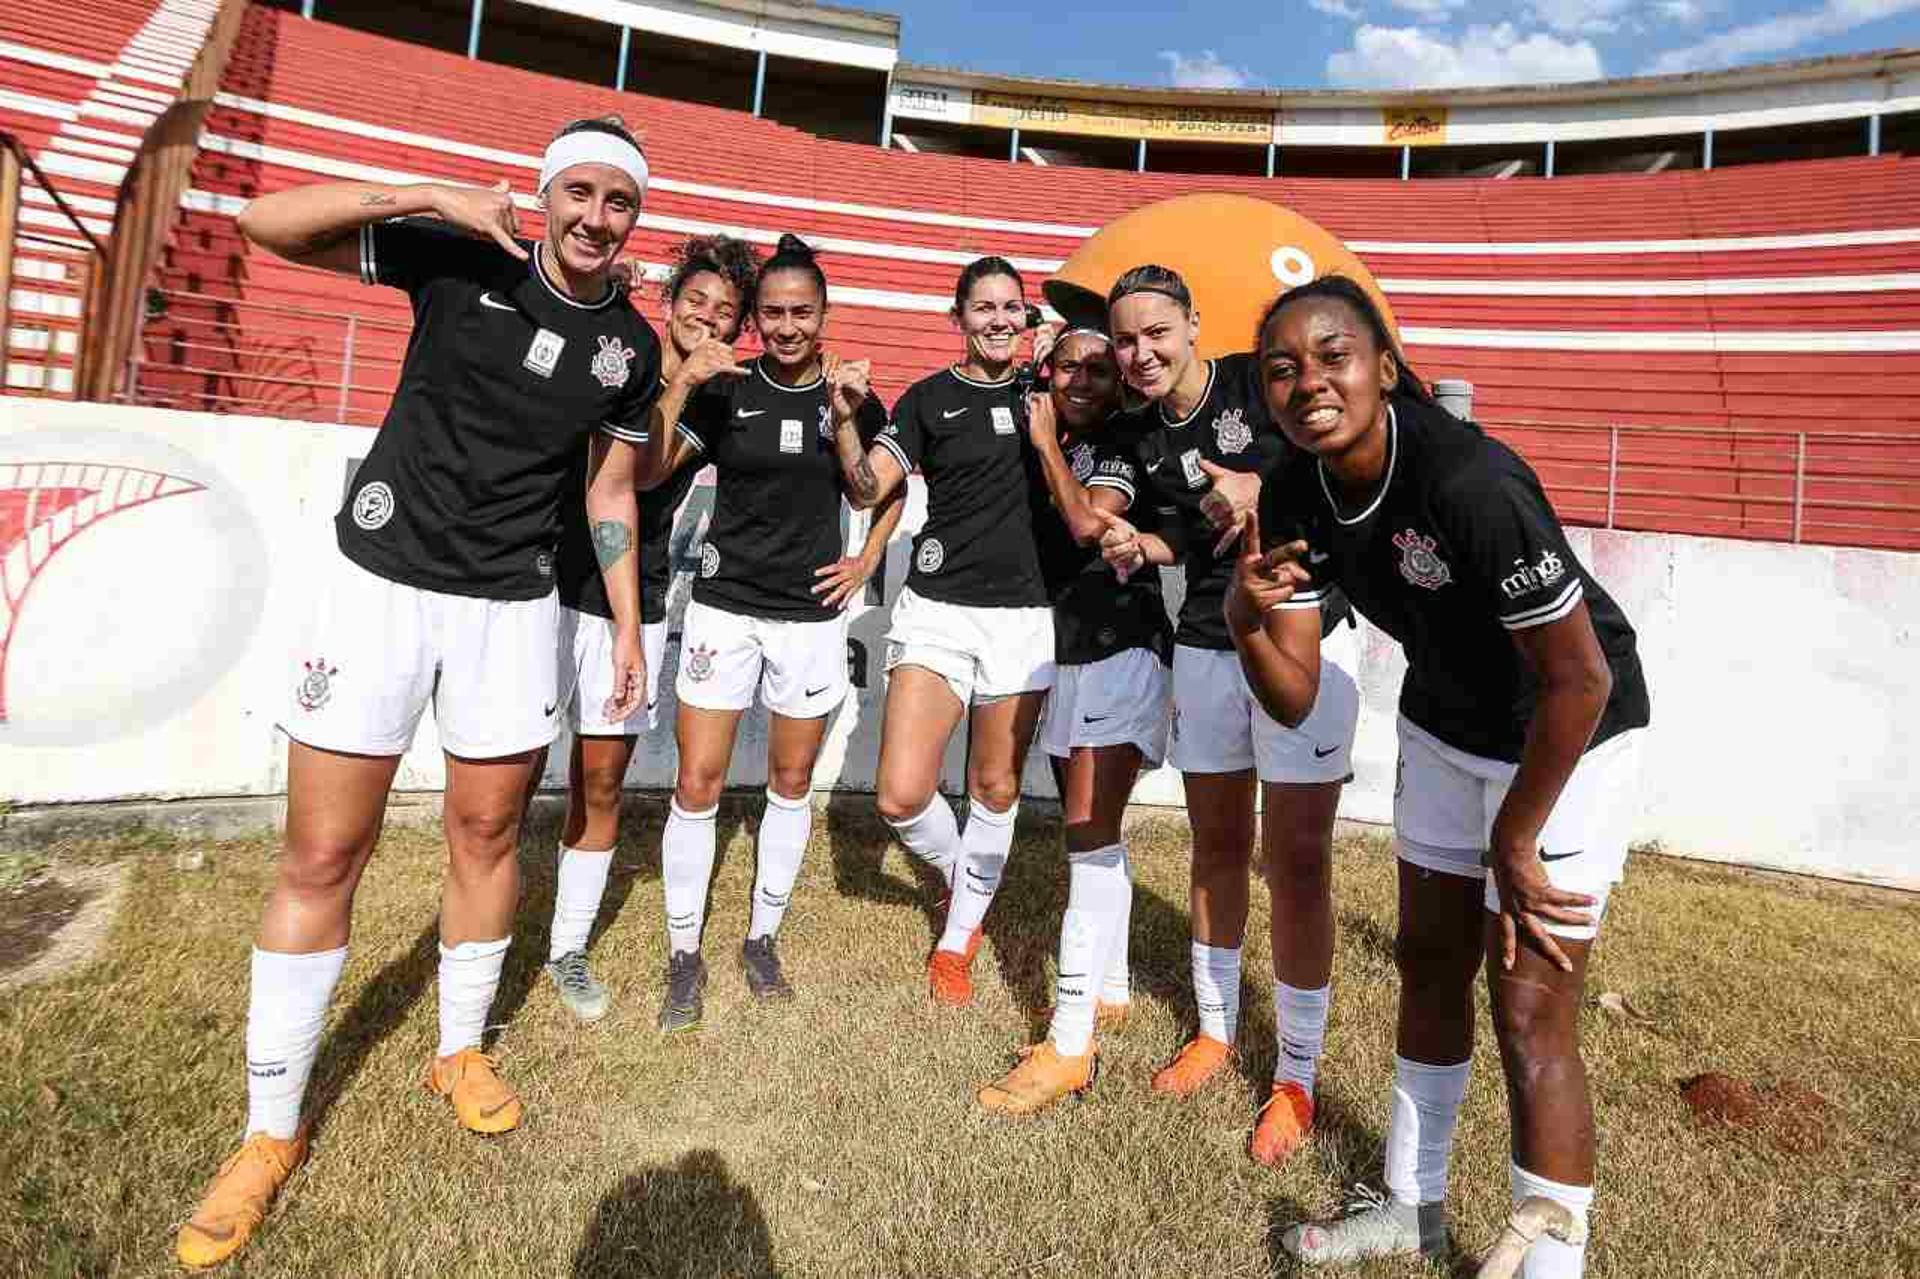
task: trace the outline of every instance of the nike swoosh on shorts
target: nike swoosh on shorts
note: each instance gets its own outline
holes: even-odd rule
[[[490,292],[483,292],[480,296],[479,300],[483,306],[493,309],[512,311],[517,311],[518,307],[496,300]]]

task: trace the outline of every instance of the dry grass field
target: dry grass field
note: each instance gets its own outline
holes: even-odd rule
[[[496,1015],[503,1066],[529,1103],[524,1129],[495,1141],[465,1135],[418,1081],[434,1039],[435,910],[442,853],[437,830],[390,830],[363,884],[351,953],[309,1099],[319,1118],[313,1156],[232,1274],[271,1276],[1247,1276],[1291,1273],[1275,1242],[1286,1224],[1340,1207],[1350,1183],[1377,1175],[1391,1069],[1393,861],[1384,840],[1343,839],[1335,879],[1340,929],[1319,1138],[1278,1173],[1252,1165],[1243,1148],[1273,1054],[1263,892],[1254,892],[1240,1076],[1183,1105],[1151,1097],[1147,1079],[1189,1031],[1184,821],[1163,815],[1136,823],[1135,1015],[1105,1043],[1104,1072],[1089,1098],[1028,1122],[994,1121],[975,1110],[972,1090],[1001,1071],[1051,998],[1052,947],[1066,885],[1057,825],[1025,822],[977,971],[982,998],[964,1013],[929,1006],[921,979],[934,899],[862,800],[851,796],[819,823],[781,946],[799,997],[779,1008],[749,1002],[735,962],[751,882],[754,806],[728,801],[706,949],[714,973],[703,1032],[665,1040],[651,1028],[664,960],[656,802],[630,814],[593,953],[617,1003],[598,1026],[573,1025],[540,974],[553,888],[551,826],[529,831],[523,912]],[[1920,900],[1641,856],[1613,901],[1589,991],[1624,994],[1639,1018],[1591,1007],[1584,1022],[1603,1148],[1589,1274],[1600,1278],[1920,1275]],[[0,868],[0,917],[43,865],[126,864],[125,901],[94,962],[62,978],[0,993],[0,1276],[169,1274],[172,1233],[242,1129],[246,952],[275,851],[271,839],[215,844],[191,871],[164,837],[56,845]],[[1817,1149],[1790,1153],[1758,1133],[1702,1130],[1680,1098],[1679,1083],[1706,1070],[1812,1088],[1829,1104]],[[1455,1230],[1465,1247],[1489,1241],[1507,1207],[1506,1119],[1491,1042],[1483,1037],[1453,1166]],[[1346,1272],[1378,1277],[1445,1274],[1448,1268],[1403,1262]],[[0,966],[27,962],[33,941],[15,936]]]

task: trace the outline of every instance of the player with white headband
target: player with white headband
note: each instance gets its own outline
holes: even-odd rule
[[[1097,328],[1075,328],[1063,333],[1040,362],[1046,392],[1029,397],[1029,437],[1041,477],[1036,487],[1034,520],[1044,577],[1053,603],[1057,668],[1039,738],[1050,758],[1062,801],[1070,885],[1059,946],[1055,1002],[1047,1039],[1025,1050],[1012,1072],[977,1094],[982,1107],[1001,1113],[1028,1114],[1090,1086],[1095,1074],[1095,1028],[1117,1023],[1129,1007],[1128,944],[1132,895],[1131,869],[1120,823],[1142,765],[1158,765],[1167,744],[1172,636],[1156,569],[1122,578],[1104,562],[1099,545],[1105,527],[1100,514],[1124,515],[1133,505],[1140,481],[1137,434],[1120,415],[1121,383],[1109,338]]]
[[[335,520],[335,541],[301,582],[314,607],[287,676],[292,698],[278,722],[289,737],[285,845],[252,951],[247,1033],[248,1109],[243,1146],[226,1161],[177,1239],[178,1260],[191,1268],[217,1264],[242,1248],[308,1149],[301,1104],[334,988],[344,967],[354,891],[379,835],[394,774],[430,701],[446,761],[444,816],[449,858],[439,921],[439,1044],[424,1079],[469,1131],[500,1134],[520,1124],[522,1105],[480,1046],[518,905],[517,836],[535,767],[557,729],[555,548],[563,503],[584,501],[615,627],[608,719],[624,719],[643,697],[635,484],[661,359],[655,334],[610,275],[641,208],[648,168],[637,142],[616,120],[570,123],[550,146],[540,178],[547,230],[538,242],[521,238],[507,182],[483,190],[438,184],[323,183],[261,196],[240,214],[239,229],[252,243],[292,261],[407,291],[416,317],[397,393]],[[586,491],[567,483],[575,456],[593,440]]]

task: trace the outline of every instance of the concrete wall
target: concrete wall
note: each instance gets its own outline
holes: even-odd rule
[[[0,398],[0,798],[20,806],[124,799],[270,795],[283,788],[285,749],[272,724],[295,680],[294,636],[308,602],[304,583],[332,537],[330,518],[372,434],[362,428]],[[1656,717],[1645,751],[1637,834],[1686,855],[1920,888],[1920,856],[1910,830],[1920,806],[1920,555],[1576,529],[1575,546],[1639,628]],[[836,719],[819,769],[822,788],[870,789],[877,755],[885,608],[906,576],[905,536],[849,624],[857,694]],[[1394,770],[1393,711],[1403,665],[1396,645],[1370,629],[1363,637],[1363,716],[1344,816],[1390,821]],[[399,775],[402,789],[433,790],[443,772],[430,713]],[[671,729],[644,739],[630,780],[652,788],[672,782]],[[765,719],[758,711],[747,720],[732,777],[737,785],[764,781]],[[682,563],[695,553],[708,505],[696,488],[675,538]],[[1179,777],[1165,770],[1143,779],[1136,800],[1179,805]],[[661,708],[670,726],[677,639],[669,645]],[[1028,772],[1029,793],[1052,793],[1043,765]],[[916,528],[925,508],[917,486],[902,530]],[[670,606],[677,622],[689,580],[677,577]],[[962,752],[955,743],[946,774],[957,785]]]

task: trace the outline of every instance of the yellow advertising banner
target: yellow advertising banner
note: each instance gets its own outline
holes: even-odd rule
[[[1446,142],[1448,111],[1444,105],[1383,108],[1383,141],[1389,146],[1417,146],[1442,145]]]
[[[1129,139],[1205,141],[1266,145],[1272,138],[1272,112],[1209,106],[1181,107],[1168,105],[1011,94],[976,89],[973,95],[972,123],[979,125]]]

